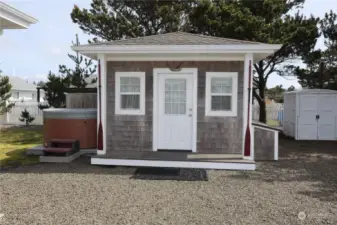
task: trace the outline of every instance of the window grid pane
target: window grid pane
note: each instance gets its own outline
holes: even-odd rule
[[[120,89],[121,93],[130,92],[139,93],[140,91],[140,78],[138,77],[121,77],[120,80]]]
[[[232,97],[230,96],[212,96],[211,99],[211,110],[214,111],[231,111],[232,109],[231,105],[232,101]]]
[[[227,78],[219,78],[213,77],[215,78],[211,78],[211,93],[232,93],[232,79],[231,77]]]
[[[121,106],[120,104],[121,109],[140,109],[140,95],[129,95],[121,94]]]
[[[186,112],[186,80],[184,79],[166,79],[165,82],[165,95],[164,99],[165,105],[165,114],[185,114]]]

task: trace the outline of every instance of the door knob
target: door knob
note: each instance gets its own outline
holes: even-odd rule
[[[316,115],[316,118],[317,120],[320,119],[320,115]]]

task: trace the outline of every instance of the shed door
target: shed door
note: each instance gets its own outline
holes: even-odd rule
[[[192,111],[193,107],[192,103],[193,95],[193,76],[190,74],[173,74],[159,74],[159,81],[158,90],[159,94],[158,133],[158,149],[183,150],[192,150],[193,143],[192,141],[193,121],[192,117],[193,115]]]
[[[318,111],[319,119],[317,120],[318,124],[318,140],[331,140],[335,139],[335,118],[336,114],[335,109],[336,99],[335,95],[329,95],[319,94],[317,98],[318,100]]]
[[[318,114],[317,107],[318,109],[318,103],[317,101],[318,99],[316,94],[308,94],[306,95],[300,95],[299,98],[299,110],[298,125],[297,123],[298,128],[298,132],[297,139],[308,140],[316,140],[318,136],[317,121],[316,117]]]

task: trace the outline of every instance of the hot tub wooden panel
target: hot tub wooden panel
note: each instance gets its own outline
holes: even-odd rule
[[[97,148],[97,138],[96,134],[97,130],[97,113],[91,109],[82,110],[76,109],[53,109],[49,110],[43,110],[44,120],[44,142],[47,143],[52,139],[75,139],[80,141],[80,148]]]

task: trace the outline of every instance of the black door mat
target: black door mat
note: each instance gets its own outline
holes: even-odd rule
[[[138,168],[135,172],[131,179],[150,180],[167,180],[188,181],[208,181],[207,173],[205,169],[195,169],[173,168],[169,168],[149,167],[144,167],[142,168]]]

